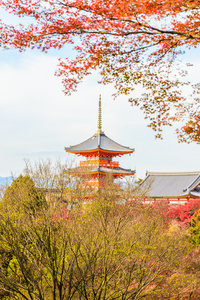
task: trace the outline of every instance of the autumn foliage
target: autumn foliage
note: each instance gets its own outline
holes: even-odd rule
[[[151,214],[156,215],[156,214],[161,215],[162,215],[163,219],[163,221],[167,224],[169,224],[175,221],[176,224],[181,227],[188,227],[192,225],[194,215],[200,210],[200,203],[199,199],[195,199],[197,200],[191,200],[181,205],[171,205],[167,203],[169,202],[160,201],[150,204],[150,208]]]
[[[165,299],[196,300],[199,296],[199,267],[198,250],[193,250],[189,240],[186,235],[185,227],[175,226],[170,222],[166,222],[166,205],[144,205],[142,201],[123,201],[110,183],[97,193],[92,201],[77,203],[70,207],[56,190],[48,199],[44,196],[47,188],[39,189],[34,186],[34,179],[38,184],[38,177],[31,179],[29,175],[20,175],[6,191],[0,206],[0,298],[4,300],[19,299],[60,300],[97,299],[101,300],[110,299],[122,300],[135,299],[158,300]],[[40,165],[40,174],[43,174],[44,165]],[[49,185],[51,178],[54,183],[54,176],[48,176]],[[58,183],[62,178],[57,178]]]
[[[163,126],[170,125],[175,121],[182,121],[186,123],[179,133],[179,140],[188,142],[192,141],[199,142],[199,84],[191,86],[191,93],[186,95],[183,87],[190,84],[183,78],[187,73],[185,65],[182,69],[180,64],[176,63],[176,58],[186,49],[197,47],[200,40],[199,30],[200,26],[199,1],[179,0],[174,1],[162,0],[149,1],[125,0],[65,0],[61,1],[57,0],[44,1],[38,0],[0,0],[0,7],[12,14],[21,18],[18,25],[14,25],[2,20],[0,24],[0,43],[3,49],[15,48],[22,51],[28,48],[38,48],[45,52],[52,48],[59,49],[66,45],[73,44],[74,48],[75,58],[66,57],[60,60],[57,75],[62,77],[65,93],[69,94],[75,90],[84,77],[97,70],[101,73],[101,82],[105,84],[113,83],[116,89],[116,96],[123,94],[128,95],[131,103],[141,108],[150,125],[155,131],[159,138]],[[143,92],[139,93],[138,87],[143,87]]]
[[[174,207],[169,207],[168,209],[167,216],[169,220],[175,220],[182,226],[186,225],[190,225],[193,217],[196,212],[198,212],[199,209],[200,211],[200,202],[197,198],[197,200],[192,200],[188,202],[183,205],[176,206]]]

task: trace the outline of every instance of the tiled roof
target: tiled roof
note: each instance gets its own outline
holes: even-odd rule
[[[65,173],[83,173],[81,174],[88,173],[98,173],[96,172],[104,173],[113,174],[111,173],[117,174],[130,175],[134,175],[135,173],[136,172],[130,169],[124,169],[120,167],[112,167],[94,166],[90,166],[88,167],[79,167],[73,168]]]
[[[132,148],[126,147],[119,144],[114,141],[101,132],[97,132],[90,138],[79,144],[73,146],[67,147],[65,147],[65,151],[68,152],[73,152],[78,153],[79,151],[81,152],[85,152],[98,149],[106,151],[124,153],[130,153],[134,152],[134,149]]]
[[[176,172],[168,173],[163,172],[161,173],[157,173],[151,172],[147,173],[146,177],[141,184],[141,187],[148,188],[147,196],[152,197],[176,197],[185,196],[192,195],[190,196],[200,197],[200,171],[198,172],[184,172],[174,173]]]

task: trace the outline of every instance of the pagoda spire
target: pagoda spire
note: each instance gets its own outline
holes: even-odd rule
[[[102,128],[102,116],[101,101],[101,95],[99,95],[99,101],[98,116],[98,120],[97,133],[103,133]]]

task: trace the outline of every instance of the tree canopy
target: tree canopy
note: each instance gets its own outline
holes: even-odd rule
[[[114,190],[109,186],[99,192],[94,200],[70,209],[59,197],[50,199],[46,201],[43,194],[37,189],[28,175],[17,178],[7,190],[0,209],[0,299],[51,300],[103,299],[109,300],[148,299],[185,299],[196,300],[199,294],[199,279],[193,271],[188,253],[190,253],[190,245],[185,236],[185,231],[178,227],[172,229],[166,225],[162,214],[158,213],[158,209],[152,210],[150,206],[145,206],[139,201],[134,201],[127,203],[122,203]],[[39,198],[39,205],[32,207],[33,202],[38,203]]]
[[[13,47],[22,51],[28,48],[38,48],[44,51],[54,48],[59,49],[67,44],[73,44],[77,55],[73,60],[68,57],[60,60],[57,75],[62,77],[65,93],[69,94],[77,89],[77,85],[81,82],[83,78],[95,70],[99,70],[102,84],[113,83],[116,89],[116,95],[127,94],[131,103],[141,108],[149,122],[149,126],[154,129],[159,137],[163,125],[170,125],[175,121],[184,121],[185,125],[178,132],[179,140],[189,142],[194,141],[199,142],[200,134],[199,85],[194,83],[191,87],[191,94],[186,95],[183,86],[189,86],[188,82],[183,78],[186,74],[186,68],[180,69],[179,65],[175,63],[177,55],[181,54],[186,49],[196,47],[200,41],[199,24],[200,14],[198,1],[181,0],[171,1],[165,0],[161,1],[113,0],[53,0],[49,1],[29,0],[24,1],[14,0],[1,0],[0,6],[9,12],[20,17],[31,17],[33,22],[26,18],[25,23],[14,26],[1,21],[0,26],[1,30],[0,41],[2,48],[7,49]],[[144,87],[142,94],[137,94],[136,86]]]
[[[57,163],[53,166],[49,160],[33,165],[27,162],[24,176],[20,175],[6,190],[0,203],[0,299],[7,300],[15,299],[22,300],[76,300],[81,299],[106,300],[153,299],[157,300],[166,299],[197,300],[200,294],[199,257],[198,241],[199,237],[199,215],[195,214],[192,223],[194,229],[189,229],[189,218],[199,207],[197,202],[186,205],[175,210],[166,203],[161,201],[147,205],[141,201],[144,195],[138,188],[121,193],[109,177],[105,179],[104,188],[99,190],[92,199],[81,198],[79,194],[74,195],[74,185],[69,185],[65,189],[66,179],[60,173],[66,167]],[[71,194],[77,197],[73,204],[64,197],[60,196],[64,193]]]

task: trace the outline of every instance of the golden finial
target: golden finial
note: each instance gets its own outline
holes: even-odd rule
[[[98,128],[97,132],[99,133],[103,133],[102,130],[102,119],[101,104],[101,95],[99,95],[99,102],[98,117]]]

